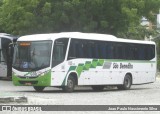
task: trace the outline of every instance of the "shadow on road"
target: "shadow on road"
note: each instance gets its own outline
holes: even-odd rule
[[[68,94],[70,94],[75,93],[73,94],[78,93],[98,93],[113,92],[124,92],[137,91],[148,90],[153,88],[132,88],[129,90],[118,90],[117,88],[109,89],[105,89],[102,91],[92,91],[94,90],[87,88],[89,89],[78,89],[77,91],[77,89],[73,92]],[[19,92],[22,93],[20,92],[34,93],[52,93],[57,94],[61,93],[64,94],[62,93],[66,94],[67,94],[67,93],[60,89],[61,90],[45,90],[41,92],[36,92],[35,90],[27,91],[17,91],[15,92]]]
[[[0,77],[0,81],[12,81],[11,77]]]

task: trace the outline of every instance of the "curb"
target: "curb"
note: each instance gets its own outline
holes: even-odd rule
[[[28,98],[23,96],[24,97],[1,97],[0,100],[0,104],[3,103],[27,103],[28,102]]]

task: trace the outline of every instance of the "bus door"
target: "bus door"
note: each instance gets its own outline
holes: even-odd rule
[[[3,77],[11,76],[12,72],[12,62],[10,60],[11,58],[9,56],[9,45],[11,42],[11,40],[6,38],[1,38],[0,41],[1,39],[0,44],[0,51],[1,49],[0,54],[1,52],[0,57],[0,76]]]
[[[0,38],[0,77],[5,77],[7,74],[7,66],[3,57],[2,48],[2,38]]]
[[[56,40],[55,40],[53,48],[52,63],[51,77],[52,77],[51,85],[54,84],[52,85],[57,85],[57,86],[61,85],[64,79],[65,73],[66,73],[65,64],[64,60],[65,60],[67,46],[68,44],[68,40],[70,39],[65,38],[61,38]]]

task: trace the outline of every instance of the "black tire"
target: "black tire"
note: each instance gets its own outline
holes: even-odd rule
[[[129,90],[132,84],[132,80],[131,76],[127,74],[124,79],[123,85],[119,85],[116,87],[120,90]]]
[[[69,76],[67,81],[67,85],[63,87],[62,86],[63,91],[68,92],[73,92],[75,87],[75,78],[71,76]]]
[[[43,86],[33,86],[34,89],[38,92],[42,92],[43,91],[45,87]]]
[[[101,85],[96,85],[92,86],[92,89],[95,91],[103,91],[103,90],[105,86]]]

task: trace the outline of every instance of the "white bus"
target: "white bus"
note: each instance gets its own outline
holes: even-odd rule
[[[66,33],[40,34],[34,35],[23,36],[18,39],[16,48],[15,49],[13,64],[13,73],[12,77],[14,85],[19,86],[33,86],[36,91],[43,91],[44,88],[50,86],[57,87],[61,87],[64,91],[68,92],[72,92],[75,86],[86,85],[91,86],[93,90],[98,91],[102,91],[106,85],[117,85],[118,89],[122,89],[126,90],[130,88],[132,84],[142,84],[151,83],[156,80],[156,46],[154,42],[148,41],[130,40],[126,39],[116,38],[115,36],[102,34],[88,33],[68,32]]]
[[[12,61],[13,53],[10,53],[9,50],[9,45],[14,42],[16,42],[17,38],[17,37],[9,35],[9,34],[4,33],[0,33],[0,77],[3,78],[11,78],[12,74]]]

